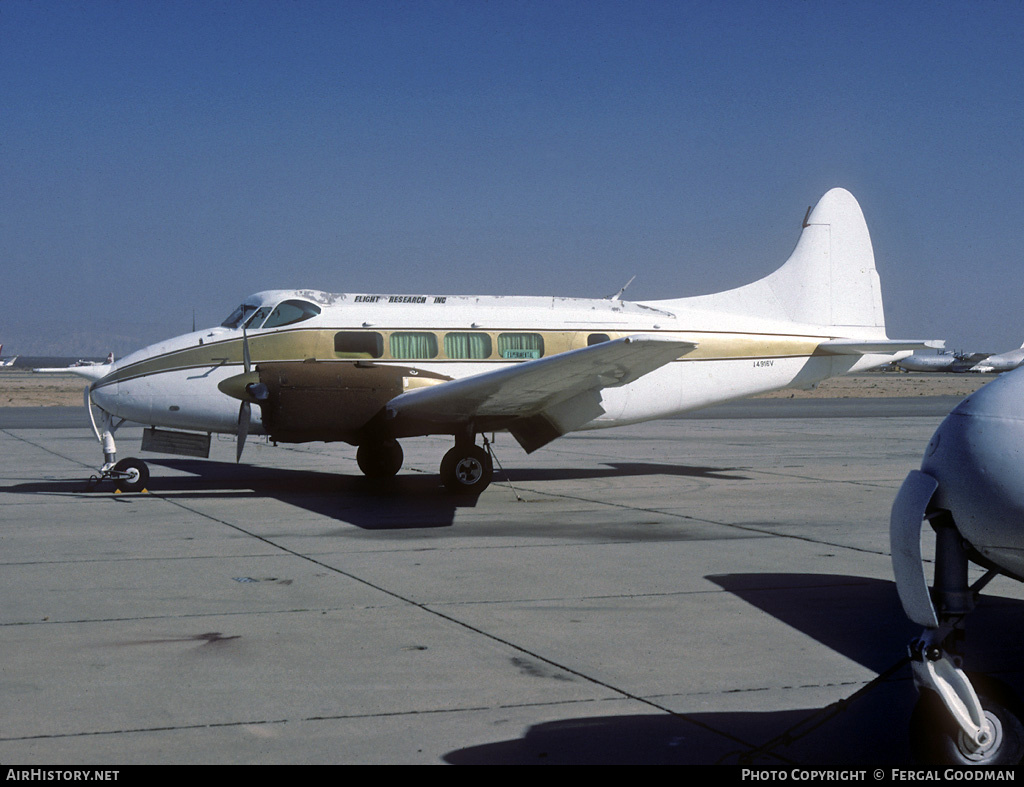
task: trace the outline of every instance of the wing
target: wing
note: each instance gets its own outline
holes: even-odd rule
[[[492,428],[507,428],[527,452],[532,452],[559,436],[575,429],[604,413],[600,393],[603,388],[625,385],[693,350],[696,343],[639,334],[536,360],[523,362],[464,378],[406,392],[387,402],[386,415],[398,432],[414,423],[448,424],[453,425],[473,423],[479,432]]]

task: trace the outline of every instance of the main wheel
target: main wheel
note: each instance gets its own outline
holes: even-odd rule
[[[133,458],[121,460],[115,464],[111,471],[115,478],[116,489],[123,492],[134,492],[143,490],[148,482],[149,478],[148,466],[141,460]]]
[[[442,481],[448,490],[457,494],[478,495],[484,491],[490,483],[493,475],[493,463],[487,451],[475,445],[457,446],[446,453],[441,463],[440,472]]]
[[[396,440],[389,439],[378,442],[370,442],[362,444],[358,447],[356,457],[359,468],[367,477],[379,479],[392,477],[400,470],[404,456],[401,446]]]
[[[930,690],[924,690],[911,716],[910,734],[912,753],[921,764],[973,766],[1013,765],[1020,764],[1024,755],[1024,725],[1021,721],[1021,708],[1011,695],[994,687],[976,685],[976,690],[990,733],[990,740],[976,748],[968,742],[966,735],[955,722],[937,694]]]

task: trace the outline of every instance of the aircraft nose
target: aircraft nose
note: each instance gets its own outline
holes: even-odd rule
[[[961,534],[979,551],[1018,573],[1024,572],[1024,557],[1020,550],[1021,526],[1024,518],[1024,370],[1008,373],[983,387],[959,404],[941,424],[927,447],[921,469],[940,482],[931,507],[950,510]],[[1008,559],[1017,565],[1015,569],[1006,564]]]
[[[90,399],[94,405],[106,411],[116,415],[117,411],[118,385],[115,383],[102,384],[102,380],[90,386]]]

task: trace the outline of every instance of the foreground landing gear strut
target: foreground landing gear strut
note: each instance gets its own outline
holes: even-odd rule
[[[1018,764],[1024,756],[1024,726],[1019,703],[1012,693],[984,677],[967,677],[956,647],[963,637],[963,623],[982,587],[997,574],[991,570],[972,586],[968,585],[968,557],[961,537],[949,512],[942,512],[931,520],[936,533],[935,577],[932,593],[936,625],[930,625],[910,645],[911,667],[920,697],[911,717],[911,743],[915,757],[924,764],[993,765]]]

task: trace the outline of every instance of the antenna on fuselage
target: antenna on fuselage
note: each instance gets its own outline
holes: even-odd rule
[[[634,275],[618,292],[613,295],[608,297],[608,300],[613,301],[619,301],[622,295],[625,291],[635,279],[637,275]]]

